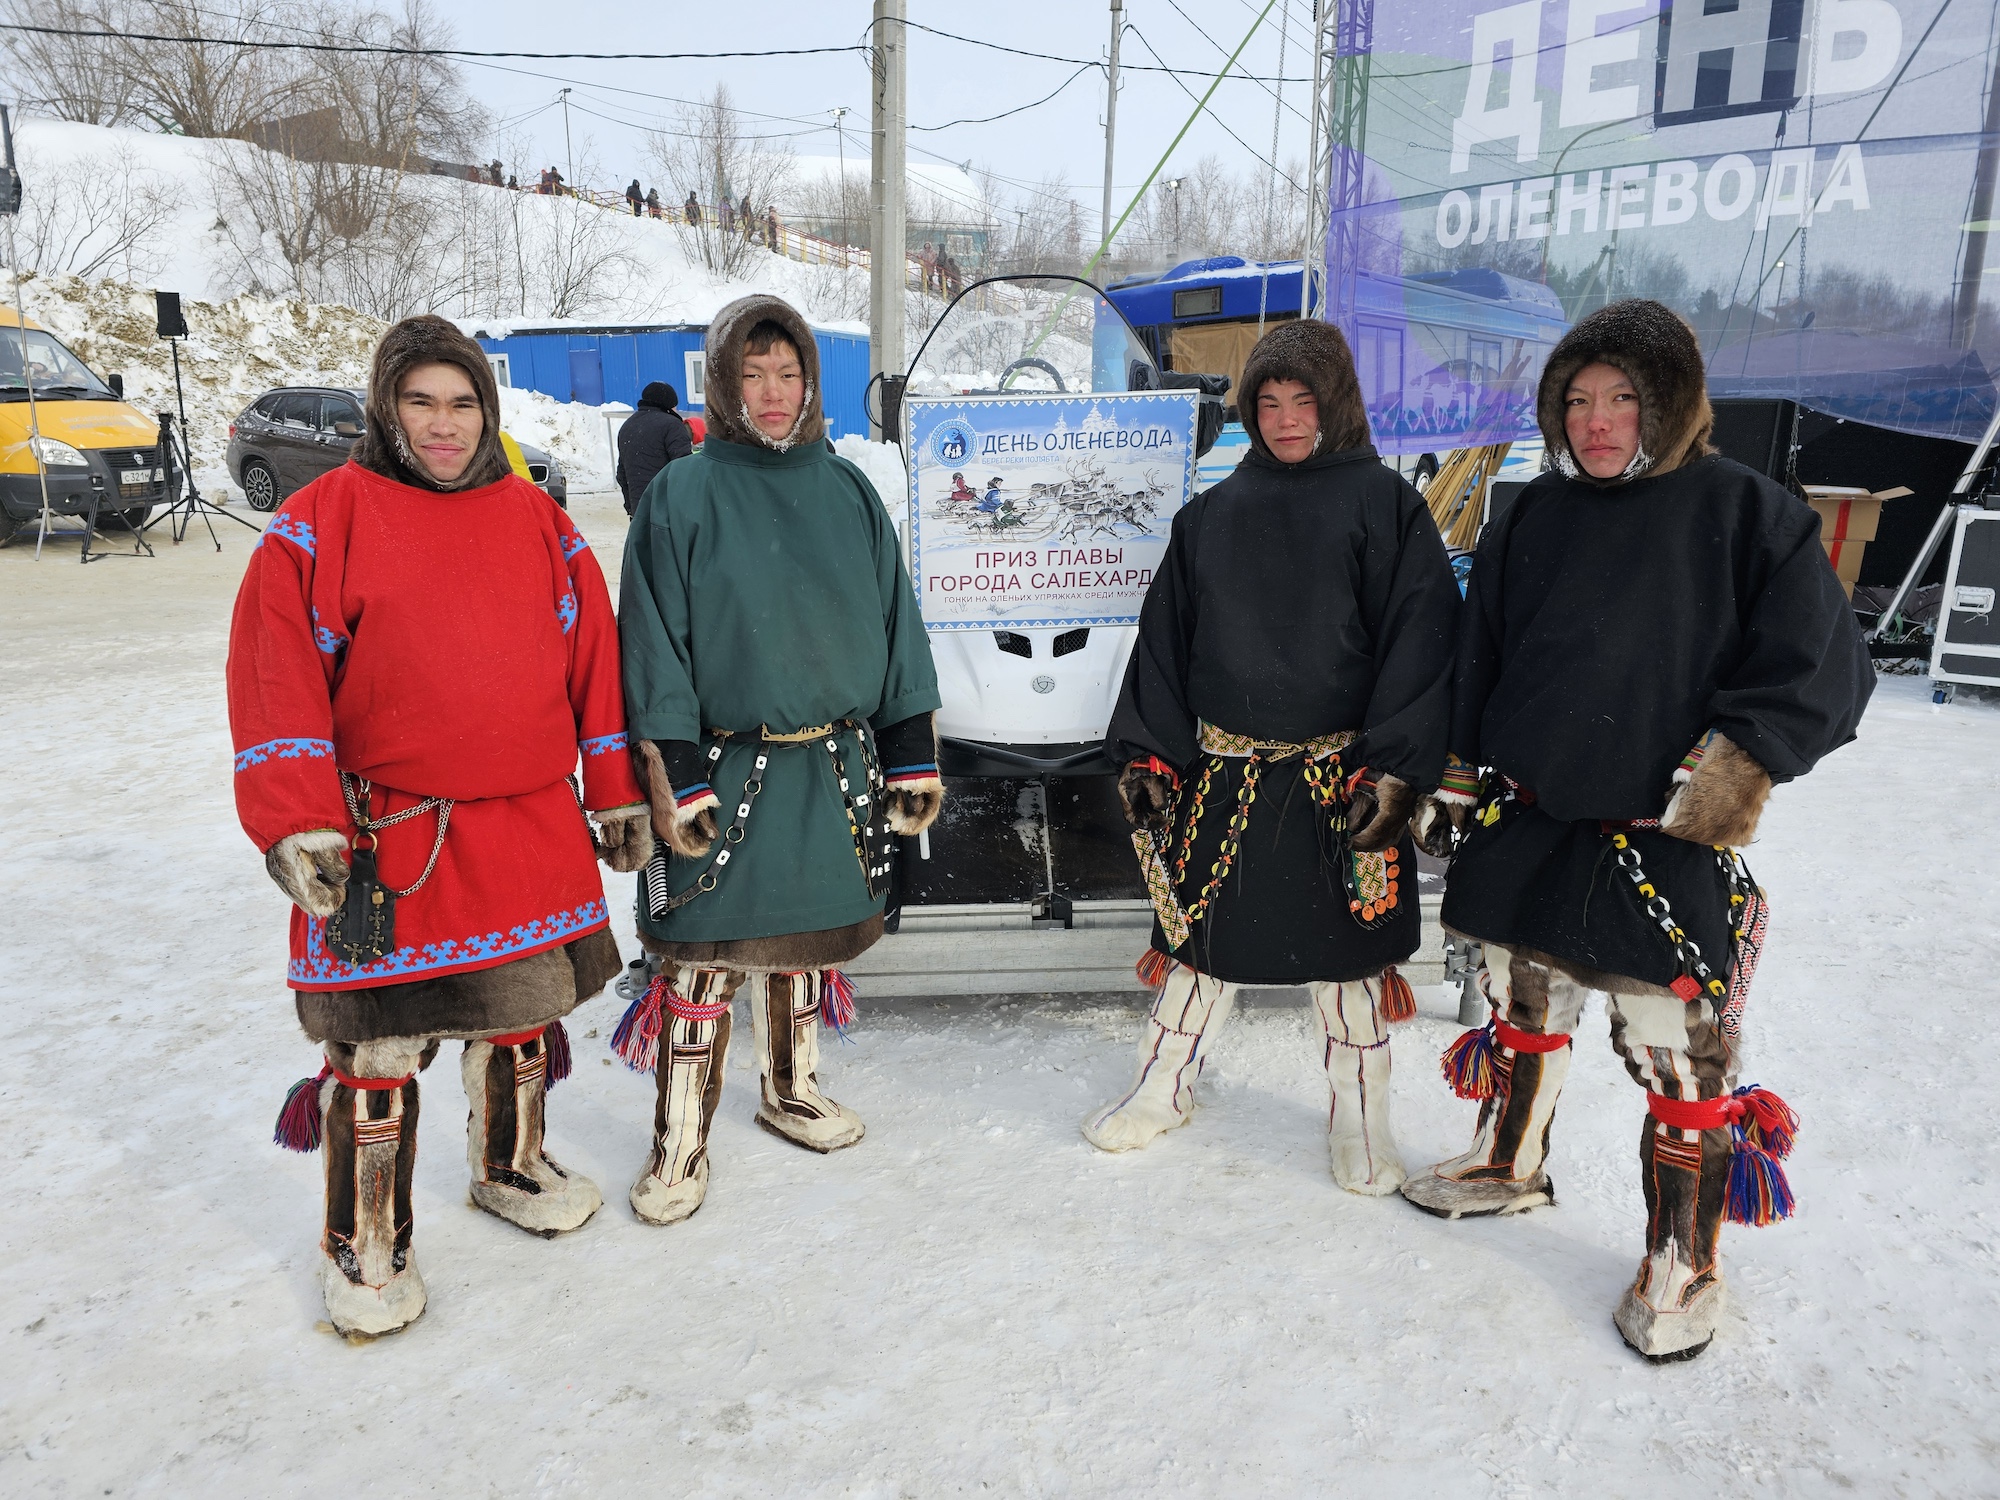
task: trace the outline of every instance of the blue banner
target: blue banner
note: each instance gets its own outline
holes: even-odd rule
[[[1644,295],[1666,302],[1694,325],[1707,357],[1711,395],[1789,396],[1826,413],[1915,433],[1975,440],[1994,411],[2000,316],[1986,273],[2000,135],[1995,130],[1996,6],[1931,0],[1621,0],[1446,0],[1395,9],[1372,0],[1341,0],[1348,38],[1339,64],[1354,126],[1331,162],[1327,316],[1350,335],[1380,448],[1397,454],[1535,437],[1532,391],[1550,347],[1571,322],[1609,301]]]

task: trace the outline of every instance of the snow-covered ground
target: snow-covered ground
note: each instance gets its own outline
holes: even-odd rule
[[[1933,711],[1921,680],[1885,679],[1857,742],[1775,797],[1753,862],[1777,913],[1748,1020],[1752,1078],[1784,1092],[1806,1121],[1791,1171],[1803,1208],[1791,1224],[1725,1234],[1733,1304],[1713,1348],[1693,1364],[1654,1369],[1622,1347],[1609,1315],[1640,1254],[1639,1096],[1588,1017],[1553,1149],[1560,1205],[1513,1222],[1442,1223],[1401,1203],[1342,1195],[1327,1175],[1323,1083],[1298,995],[1274,991],[1230,1023],[1191,1126],[1128,1158],[1093,1152],[1076,1121],[1127,1082],[1136,1015],[1125,999],[868,1002],[850,1047],[829,1047],[826,1083],[869,1122],[860,1147],[821,1159],[755,1130],[747,1023],[715,1130],[709,1203],[683,1226],[643,1227],[623,1201],[645,1154],[652,1085],[609,1062],[610,994],[573,1018],[578,1073],[552,1096],[552,1149],[604,1185],[607,1208],[578,1234],[545,1243],[467,1206],[460,1089],[448,1057],[427,1074],[415,1228],[431,1309],[402,1336],[352,1347],[326,1330],[314,1281],[321,1164],[268,1144],[285,1086],[317,1065],[282,986],[285,905],[235,824],[221,681],[228,604],[251,540],[232,527],[220,556],[198,539],[153,559],[76,567],[73,546],[0,552],[0,741],[16,779],[0,810],[0,1161],[0,1492],[10,1496],[515,1495],[804,1495],[1975,1496],[2000,1494],[1995,1169],[2000,708],[1971,702]],[[1396,1040],[1398,1133],[1413,1164],[1462,1148],[1473,1108],[1448,1096],[1434,1062],[1457,1028],[1434,990]],[[614,571],[624,521],[613,496],[586,494],[573,510]]]

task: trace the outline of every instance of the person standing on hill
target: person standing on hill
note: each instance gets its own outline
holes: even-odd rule
[[[646,806],[628,754],[616,628],[604,579],[584,538],[546,493],[511,473],[501,442],[497,389],[483,351],[446,319],[421,315],[391,327],[374,353],[364,435],[350,461],[301,489],[276,513],[250,557],[232,619],[227,675],[238,812],[277,886],[291,899],[289,982],[304,1033],[325,1051],[322,1072],[294,1087],[279,1120],[280,1144],[325,1152],[322,1291],[330,1322],[344,1334],[375,1336],[406,1326],[427,1302],[411,1239],[419,1075],[446,1041],[461,1041],[473,1204],[545,1238],[582,1225],[602,1203],[596,1185],[550,1158],[543,1139],[546,1088],[568,1072],[562,1018],[620,970],[597,861],[632,872],[653,849]]]
[[[616,475],[628,516],[632,514],[654,478],[667,464],[692,453],[693,444],[689,429],[677,411],[678,394],[672,385],[656,381],[645,386],[634,414],[621,425],[617,438],[618,460]]]
[[[1612,1044],[1646,1099],[1639,1163],[1647,1211],[1645,1255],[1613,1318],[1622,1338],[1649,1361],[1691,1359],[1712,1341],[1725,1301],[1717,1248],[1722,1221],[1761,1224],[1791,1211],[1781,1168],[1797,1120],[1773,1094],[1738,1086],[1741,1017],[1765,928],[1765,901],[1735,849],[1751,841],[1773,784],[1797,778],[1854,735],[1875,680],[1853,613],[1821,546],[1814,512],[1779,485],[1713,451],[1703,355],[1692,328],[1658,301],[1615,302],[1575,324],[1548,357],[1536,406],[1548,460],[1477,547],[1457,647],[1449,763],[1438,795],[1419,804],[1415,826],[1428,851],[1452,856],[1441,917],[1448,930],[1483,944],[1491,1020],[1447,1052],[1446,1073],[1461,1097],[1483,1100],[1470,1149],[1407,1180],[1402,1191],[1413,1204],[1445,1218],[1516,1214],[1555,1201],[1548,1163],[1554,1118],[1588,994],[1605,994]]]
[[[633,217],[641,216],[644,197],[639,181],[635,178],[629,183],[624,195]]]

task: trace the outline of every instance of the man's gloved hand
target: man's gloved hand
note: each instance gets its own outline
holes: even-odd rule
[[[326,918],[338,912],[344,904],[349,871],[346,855],[349,845],[346,835],[331,828],[302,831],[279,840],[266,853],[267,872],[287,897],[311,916]]]
[[[944,790],[939,772],[934,713],[926,712],[875,729],[876,749],[886,782],[886,822],[891,833],[913,838],[931,827],[941,812]]]
[[[1463,794],[1441,790],[1419,796],[1411,822],[1412,831],[1419,848],[1436,858],[1449,859],[1455,851],[1457,840],[1462,837],[1477,799]]]
[[[1363,853],[1379,852],[1399,842],[1409,823],[1415,800],[1414,787],[1393,775],[1365,767],[1349,776],[1347,819],[1352,850]]]
[[[1735,847],[1752,842],[1773,782],[1761,764],[1721,732],[1712,730],[1691,750],[1674,776],[1675,788],[1661,821],[1661,831],[1695,844]]]
[[[1175,795],[1178,788],[1178,777],[1164,762],[1155,757],[1129,763],[1120,773],[1117,788],[1125,816],[1134,827],[1164,833],[1170,826]]]
[[[653,833],[677,856],[699,860],[708,854],[720,832],[716,812],[720,800],[705,780],[706,768],[699,747],[691,742],[675,741],[656,742],[642,739],[634,744],[634,757],[641,785],[647,791]]]
[[[599,856],[608,867],[619,873],[631,873],[640,869],[652,858],[654,839],[650,825],[650,808],[642,802],[627,806],[598,812],[592,815],[596,825]]]

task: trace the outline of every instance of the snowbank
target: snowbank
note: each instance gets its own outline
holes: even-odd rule
[[[901,449],[892,443],[871,441],[856,434],[835,439],[835,451],[855,464],[866,474],[892,517],[902,517],[906,508],[908,486],[907,471]]]

